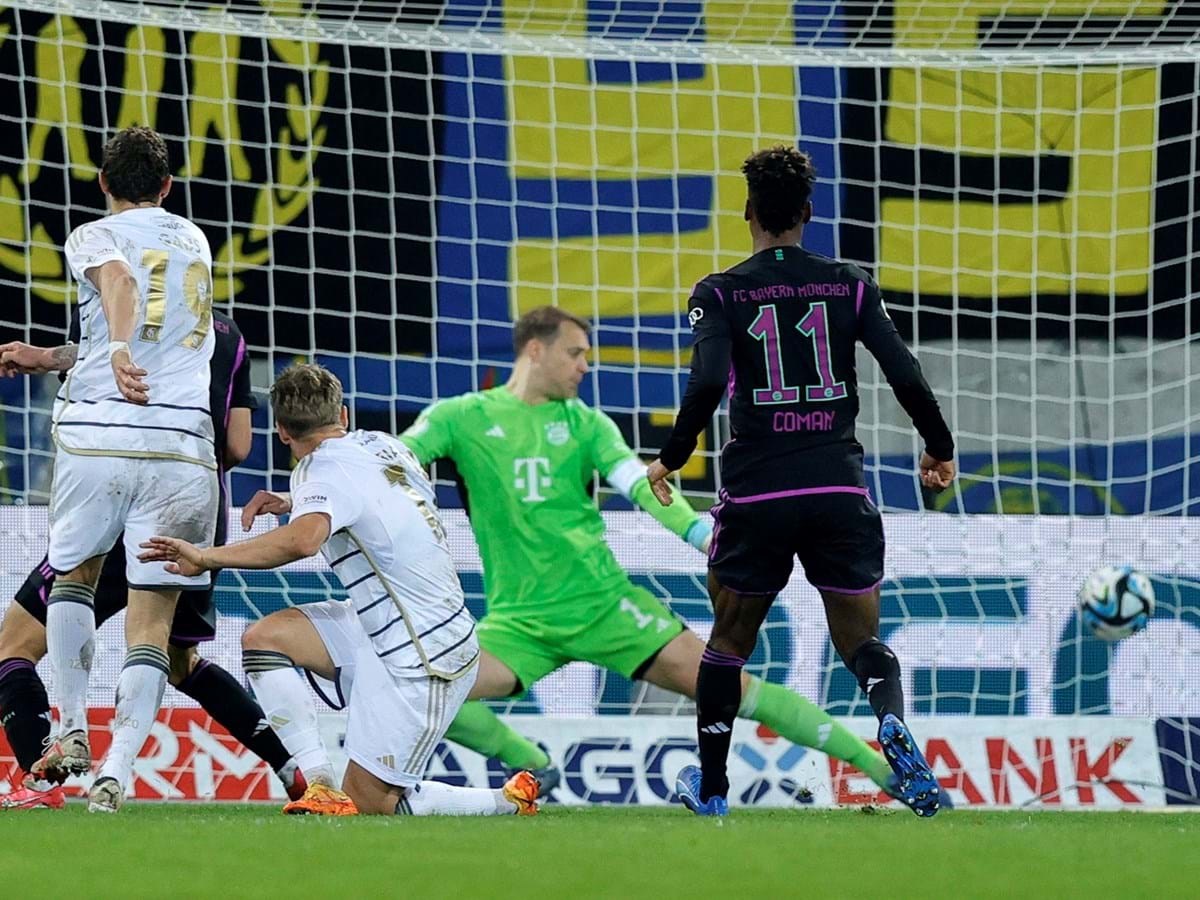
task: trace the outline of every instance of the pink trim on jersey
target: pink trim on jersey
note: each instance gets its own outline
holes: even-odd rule
[[[861,309],[864,291],[864,283],[859,280],[857,289],[855,305],[856,311],[856,319],[859,317]]]
[[[836,486],[830,486],[788,490],[761,494],[738,498],[728,497],[728,502],[738,504],[755,502],[799,496],[840,493],[848,493],[869,497],[869,489],[852,486]]]
[[[243,337],[239,337],[239,341],[233,365],[230,371],[230,378],[225,406],[225,427],[228,428],[231,411],[232,393],[234,385],[235,376],[241,365],[246,353],[246,344]],[[222,448],[218,448],[219,453],[223,452]]]
[[[720,289],[714,286],[712,289],[717,296],[721,303],[723,308],[725,307],[725,300],[722,293]]]
[[[728,496],[724,489],[721,489],[718,494],[719,501],[715,506],[711,508],[710,513],[715,523],[707,559],[711,562],[716,556],[722,525],[719,515],[724,506]]]

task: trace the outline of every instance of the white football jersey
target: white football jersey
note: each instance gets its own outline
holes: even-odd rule
[[[66,261],[78,285],[81,335],[77,361],[59,391],[54,412],[55,442],[65,451],[96,455],[174,458],[215,468],[214,437],[209,408],[210,362],[216,340],[212,328],[212,253],[206,237],[196,225],[159,207],[130,209],[74,229],[65,246]],[[149,373],[143,379],[149,387],[149,406],[132,404],[122,398],[114,382],[108,350],[109,332],[98,290],[86,277],[86,271],[113,260],[126,261],[139,285],[137,320],[130,347],[133,362]]]
[[[319,511],[329,516],[332,531],[321,552],[349,594],[362,625],[375,650],[395,676],[454,679],[469,669],[479,655],[474,620],[467,607],[434,499],[434,490],[416,458],[399,440],[385,433],[357,430],[344,437],[327,439],[297,465],[291,476],[292,518]]]

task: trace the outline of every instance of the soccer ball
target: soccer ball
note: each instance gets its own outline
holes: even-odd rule
[[[1104,640],[1115,641],[1129,636],[1145,628],[1154,611],[1155,595],[1150,578],[1129,566],[1104,566],[1089,575],[1078,594],[1081,618],[1095,635]]]

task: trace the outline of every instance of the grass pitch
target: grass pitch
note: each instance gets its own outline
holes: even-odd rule
[[[62,812],[0,813],[0,874],[4,897],[236,898],[295,897],[525,898],[812,897],[1180,897],[1200,897],[1200,816],[1127,813],[1037,813],[948,811],[927,822],[904,812],[737,810],[725,821],[695,818],[678,809],[551,807],[534,819],[284,818],[274,807],[132,804],[116,816],[88,815],[78,801]]]

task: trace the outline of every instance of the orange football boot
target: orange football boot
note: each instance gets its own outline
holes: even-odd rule
[[[520,771],[507,780],[502,789],[505,798],[517,806],[516,815],[535,815],[540,811],[537,802],[540,789],[540,784],[536,777],[528,771]]]
[[[301,798],[293,801],[284,806],[282,812],[289,815],[313,815],[344,816],[357,815],[358,811],[352,799],[345,793],[331,786],[319,783],[313,783],[308,785]]]

